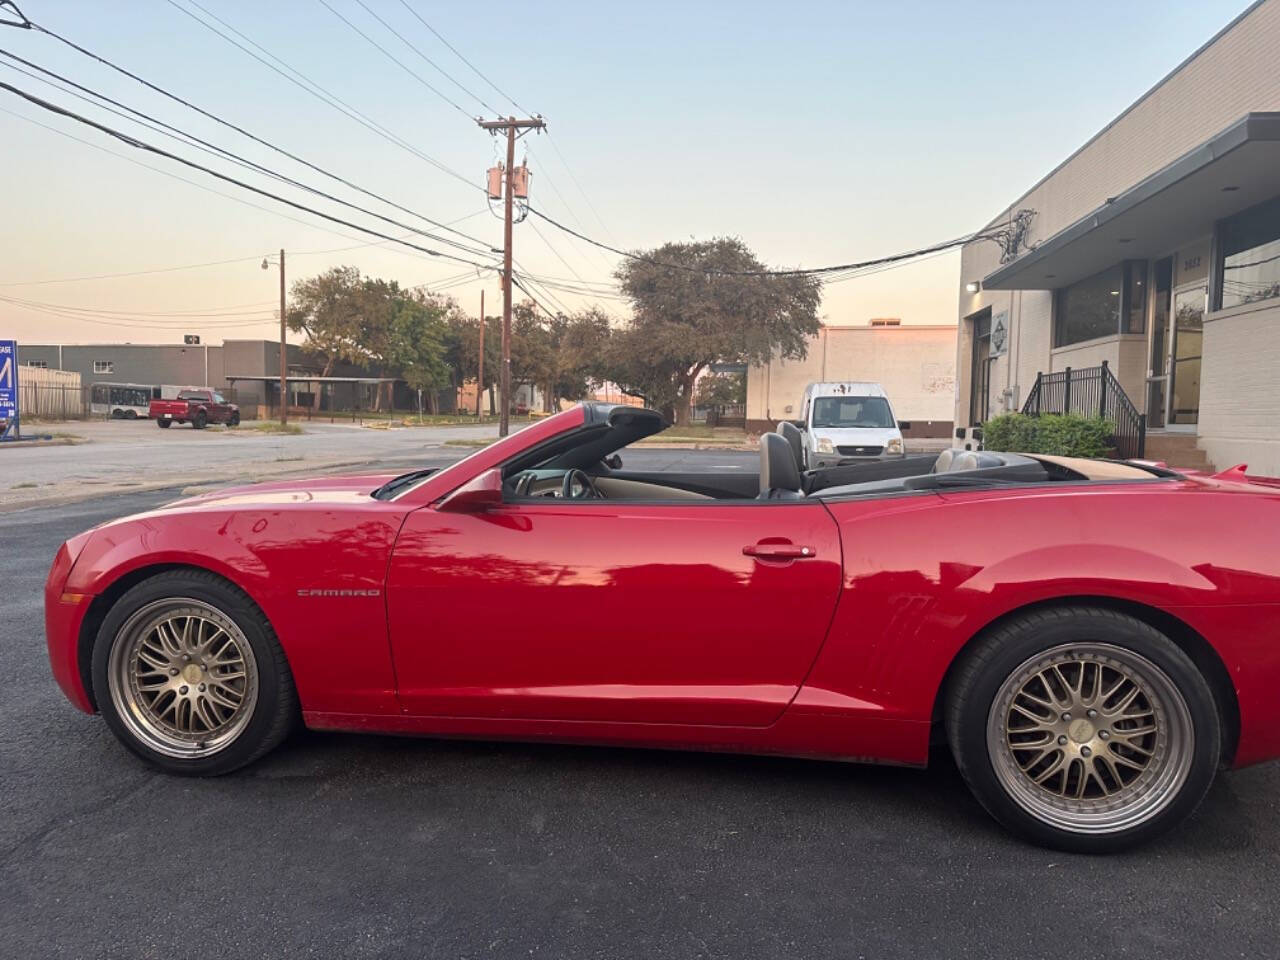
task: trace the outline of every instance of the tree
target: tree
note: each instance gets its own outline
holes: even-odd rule
[[[725,406],[745,403],[745,374],[722,374],[711,374],[701,377],[697,383],[696,402],[702,406]]]
[[[369,361],[370,353],[365,344],[368,332],[366,317],[370,306],[367,289],[358,269],[354,267],[336,267],[318,276],[294,282],[292,289],[292,302],[285,319],[289,330],[306,333],[304,349],[318,356],[323,363],[322,376],[329,377],[338,363],[361,363]],[[315,409],[320,409],[320,390],[314,396]]]
[[[820,282],[810,275],[747,275],[767,269],[738,238],[720,238],[705,242],[669,243],[624,262],[617,272],[622,292],[631,302],[634,315],[627,326],[612,336],[602,364],[611,380],[653,405],[673,412],[676,424],[688,424],[695,383],[701,373],[715,361],[760,364],[775,356],[796,360],[805,357],[808,341],[819,329]]]
[[[455,304],[447,298],[434,297],[415,292],[396,296],[393,302],[389,331],[388,359],[410,388],[427,394],[429,412],[438,413],[438,392],[453,382],[454,370],[449,362],[451,330],[450,317],[459,312]]]

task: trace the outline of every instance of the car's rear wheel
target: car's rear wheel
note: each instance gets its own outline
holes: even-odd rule
[[[163,429],[167,429],[171,426],[172,422],[171,420],[163,419],[157,419],[157,424],[159,428]]]
[[[248,596],[221,577],[202,571],[184,570],[161,573],[133,587],[112,606],[99,630],[93,652],[92,675],[96,702],[112,731],[132,752],[165,771],[194,775],[217,775],[248,764],[278,744],[290,732],[299,711],[290,671],[269,622]]]
[[[198,410],[192,419],[192,424],[194,429],[201,430],[205,428],[207,424],[207,414],[202,410]]]
[[[1077,852],[1111,852],[1148,840],[1175,826],[1197,807],[1213,781],[1221,748],[1221,722],[1211,688],[1186,653],[1149,624],[1112,610],[1089,607],[1066,607],[1036,611],[1009,621],[979,640],[960,666],[948,699],[947,734],[958,766],[980,802],[998,820],[1017,834],[1044,845]]]

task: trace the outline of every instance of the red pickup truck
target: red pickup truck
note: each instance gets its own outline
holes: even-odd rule
[[[176,399],[154,399],[150,401],[148,415],[161,428],[169,428],[174,422],[181,423],[190,422],[194,429],[202,429],[210,423],[224,423],[229,427],[236,427],[240,422],[239,406],[227,402],[218,392],[206,389],[193,389],[179,392]]]

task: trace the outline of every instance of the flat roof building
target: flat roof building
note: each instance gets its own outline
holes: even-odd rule
[[[824,381],[874,381],[882,385],[898,417],[911,425],[902,431],[905,437],[943,437],[951,435],[955,388],[955,348],[957,329],[955,325],[896,324],[873,320],[866,326],[823,326],[810,342],[805,360],[776,360],[748,368],[745,403],[748,430],[773,430],[779,420],[800,418],[805,388],[810,383]]]
[[[1145,455],[1188,466],[1250,464],[1251,471],[1280,476],[1280,59],[1280,0],[1259,0],[1066,160],[997,215],[982,232],[1000,236],[964,245],[961,258],[955,421],[974,426],[1004,411],[1060,405],[1066,374],[1102,377],[1103,364],[1145,425]],[[1081,390],[1071,408],[1089,414],[1098,394]],[[1124,411],[1112,406],[1107,414],[1123,420]],[[1036,388],[1052,380],[1056,393]]]

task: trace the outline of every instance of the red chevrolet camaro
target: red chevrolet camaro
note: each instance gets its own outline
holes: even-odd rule
[[[126,747],[170,773],[219,774],[246,765],[279,744],[298,721],[317,729],[567,741],[756,752],[924,766],[933,744],[947,744],[978,799],[1000,822],[1028,839],[1073,850],[1108,851],[1144,840],[1175,825],[1199,804],[1219,768],[1252,765],[1280,754],[1280,484],[1233,470],[1211,476],[1181,475],[1153,465],[948,451],[938,457],[801,472],[786,433],[762,436],[760,474],[628,472],[615,451],[666,426],[654,411],[586,403],[531,426],[440,471],[268,483],[219,491],[108,523],[68,540],[57,553],[46,587],[47,639],[54,677],[78,709],[99,712]]]

